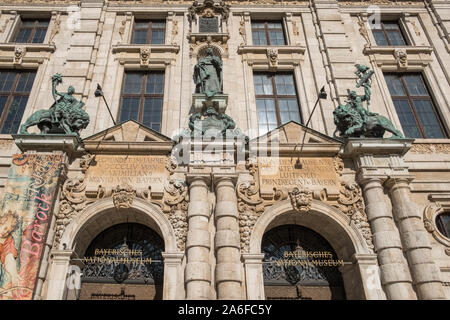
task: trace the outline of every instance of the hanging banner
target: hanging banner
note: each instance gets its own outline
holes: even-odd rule
[[[58,182],[62,166],[63,155],[19,154],[13,156],[13,162],[11,166],[0,207],[0,300],[12,299],[17,300],[31,300],[33,295],[49,224],[53,210]]]

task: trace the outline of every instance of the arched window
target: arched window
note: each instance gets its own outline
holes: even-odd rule
[[[98,235],[90,244],[83,258],[82,284],[81,299],[158,299],[162,297],[162,290],[164,265],[162,255],[164,248],[163,239],[153,230],[143,225],[135,223],[124,223],[110,227]]]
[[[343,265],[343,261],[339,260],[334,250],[324,238],[317,233],[307,228],[296,225],[285,225],[274,228],[265,233],[262,242],[262,251],[265,255],[263,263],[263,271],[266,299],[309,299],[314,300],[345,299],[342,277],[337,267]]]

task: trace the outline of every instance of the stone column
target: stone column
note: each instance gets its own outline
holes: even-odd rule
[[[211,214],[210,205],[208,201],[208,185],[210,181],[210,174],[188,174],[187,179],[189,187],[190,200],[188,210],[188,227],[186,247],[187,264],[185,270],[186,294],[186,298],[190,300],[206,300],[211,299],[211,268],[209,258],[211,245],[209,229],[209,221]]]
[[[215,246],[216,254],[216,271],[215,276],[218,299],[223,300],[231,300],[242,299],[241,286],[240,245],[240,238],[238,217],[237,198],[235,189],[236,175],[223,175],[215,176],[216,202],[215,218],[216,226]]]
[[[184,253],[162,253],[164,261],[164,277],[163,300],[178,300],[184,298],[180,293],[183,289],[182,281],[180,272],[181,268],[182,260],[184,256]]]
[[[70,262],[71,256],[74,252],[71,250],[54,250],[51,252],[52,258],[51,267],[50,267],[48,279],[48,286],[46,300],[60,300],[64,299],[64,295],[66,290],[66,285],[68,270]]]
[[[263,264],[264,254],[241,254],[244,262],[245,272],[246,294],[246,298],[249,300],[265,300],[264,284],[262,262]]]
[[[431,245],[421,217],[421,215],[417,206],[410,197],[409,178],[404,177],[393,178],[389,179],[386,183],[392,203],[392,209],[395,220],[399,229],[404,251],[408,260],[413,278],[414,283],[419,299],[445,299],[445,297],[439,275],[439,271],[432,258],[431,253]]]
[[[416,299],[415,293],[412,287],[412,282],[410,272],[403,256],[401,241],[391,213],[385,201],[383,188],[382,184],[384,179],[380,177],[362,178],[360,177],[359,182],[363,188],[363,194],[366,206],[366,214],[371,227],[374,241],[375,250],[377,254],[380,267],[381,278],[381,282],[384,288],[388,299],[393,300],[409,300]]]

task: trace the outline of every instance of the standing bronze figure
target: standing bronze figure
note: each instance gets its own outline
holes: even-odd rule
[[[196,85],[196,93],[203,93],[209,98],[213,97],[216,94],[222,94],[223,81],[222,72],[223,63],[220,57],[215,56],[212,48],[206,48],[206,57],[201,57],[198,62],[194,69],[194,82]]]

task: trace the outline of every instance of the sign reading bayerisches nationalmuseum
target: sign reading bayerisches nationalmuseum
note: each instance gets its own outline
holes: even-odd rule
[[[42,254],[47,235],[48,227],[52,214],[57,186],[63,159],[63,155],[19,154],[14,156],[1,204],[0,223],[0,299],[31,300],[35,286]]]
[[[340,186],[339,176],[335,168],[334,157],[303,157],[299,159],[288,157],[283,158],[265,157],[260,157],[258,160],[260,184],[262,193],[269,193],[273,191],[273,188],[282,189],[303,188],[311,190],[321,190],[326,189],[330,193],[336,193]],[[301,166],[296,165],[297,160],[300,162]]]

